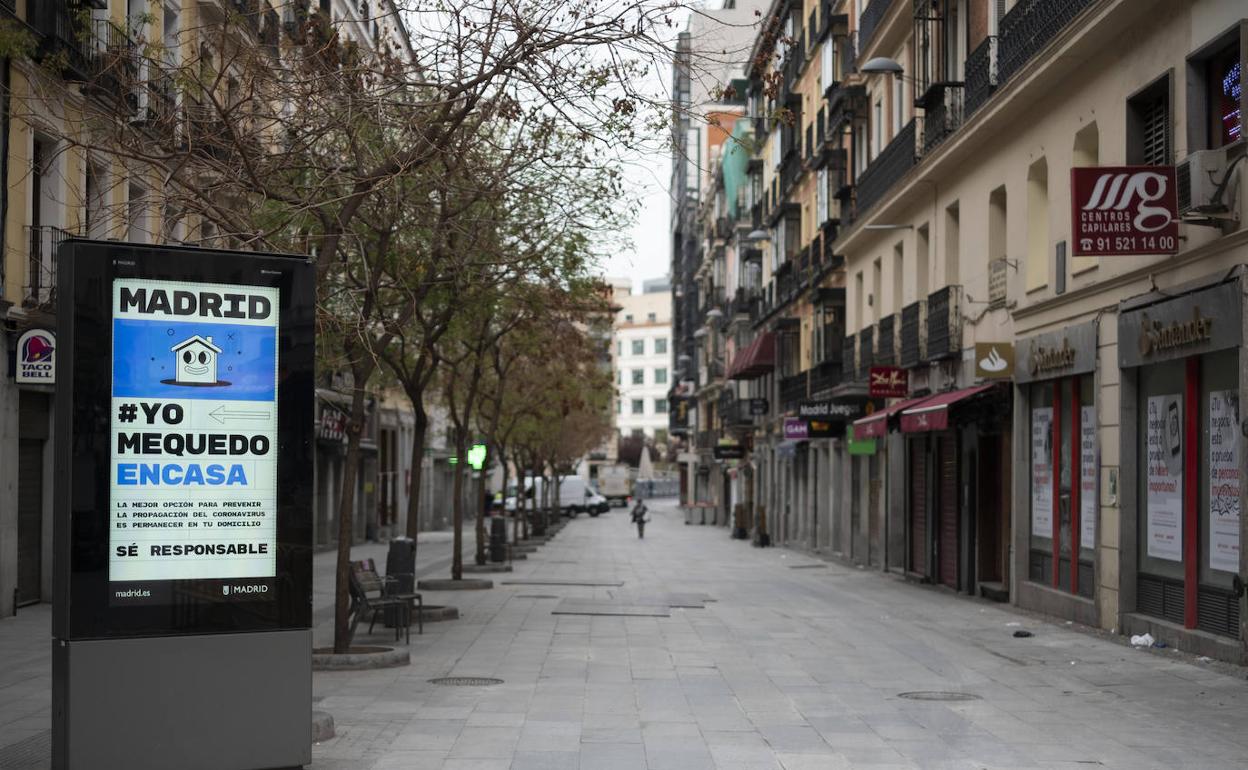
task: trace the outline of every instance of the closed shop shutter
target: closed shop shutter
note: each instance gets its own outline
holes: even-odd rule
[[[926,512],[927,500],[926,475],[926,452],[925,439],[909,440],[910,468],[910,567],[914,573],[926,574],[927,568],[926,560],[927,546]]]
[[[958,537],[958,463],[956,438],[952,432],[940,434],[937,441],[939,476],[939,580],[945,585],[957,588]]]
[[[43,501],[43,456],[44,442],[40,440],[19,440],[18,472],[18,604],[34,603],[41,600]]]

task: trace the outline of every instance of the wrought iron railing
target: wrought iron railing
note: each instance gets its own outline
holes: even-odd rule
[[[29,307],[50,305],[55,298],[57,266],[56,253],[60,244],[72,234],[60,228],[49,226],[28,226],[28,266],[27,278],[24,288],[24,304]]]
[[[1054,38],[1059,32],[1079,15],[1094,0],[1019,0],[1012,9],[1001,18],[999,25],[999,74],[1001,83],[1005,83]]]
[[[855,31],[838,38],[839,57],[841,66],[838,80],[842,80],[850,74],[856,72],[856,64],[859,34]]]
[[[965,67],[965,91],[963,108],[965,117],[969,117],[989,99],[997,84],[998,40],[997,36],[989,36],[967,56]]]
[[[839,361],[825,361],[812,368],[810,376],[810,392],[812,396],[826,392],[840,384],[842,380],[842,368]]]
[[[925,312],[925,299],[903,307],[901,314],[900,339],[900,347],[897,358],[898,365],[909,368],[917,365],[923,360],[924,352],[923,348]]]
[[[857,369],[857,336],[850,334],[841,339],[842,355],[842,368],[845,373],[851,377],[856,375]]]
[[[863,11],[859,21],[858,36],[860,47],[865,50],[869,45],[880,23],[893,4],[894,0],[872,0]]]
[[[90,18],[90,6],[81,0],[40,0],[27,4],[29,24],[41,37],[37,50],[45,62],[54,61],[68,79],[80,81],[87,80],[92,72],[91,63],[94,57],[91,29],[87,24]]]
[[[927,301],[927,360],[937,360],[961,354],[961,286],[946,286],[930,294]]]
[[[956,84],[946,84],[938,92],[930,95],[924,110],[923,127],[923,154],[928,153],[956,131],[963,124],[963,88]]]
[[[916,122],[912,119],[856,179],[857,201],[855,216],[859,218],[887,194],[890,189],[915,165],[916,159],[915,147],[916,131]]]
[[[867,380],[870,368],[875,365],[874,358],[874,327],[867,327],[858,333],[857,380]]]
[[[881,319],[878,324],[879,335],[876,341],[874,358],[876,365],[895,365],[895,359],[896,315],[890,315]]]

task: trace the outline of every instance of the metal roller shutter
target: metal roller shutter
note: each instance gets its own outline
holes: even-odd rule
[[[20,440],[18,458],[18,604],[39,603],[41,596],[43,503],[42,493],[43,485],[43,454],[44,442],[40,440]]]
[[[927,534],[926,519],[927,495],[926,480],[926,448],[924,439],[909,440],[910,469],[910,568],[914,573],[927,574]]]
[[[949,431],[940,435],[937,439],[939,476],[939,581],[952,588],[957,588],[958,535],[958,449],[955,435]]]

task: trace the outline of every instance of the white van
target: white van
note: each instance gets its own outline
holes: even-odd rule
[[[593,494],[584,480],[578,476],[569,475],[561,478],[559,486],[559,507],[563,513],[572,517],[580,513],[589,511]],[[526,507],[532,509],[541,505],[542,499],[543,479],[529,477],[525,483]],[[505,511],[512,514],[516,509],[515,488],[509,485],[508,496],[505,501]]]

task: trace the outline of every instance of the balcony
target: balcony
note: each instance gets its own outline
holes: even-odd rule
[[[696,438],[696,449],[710,449],[718,444],[719,433],[713,430],[697,431]]]
[[[96,6],[83,0],[40,0],[40,2],[28,3],[28,20],[30,25],[41,38],[37,47],[37,53],[44,62],[53,61],[60,67],[63,74],[68,80],[83,81],[89,79],[92,72],[91,63],[95,55],[90,28],[85,25],[90,18],[90,9]]]
[[[748,399],[737,399],[734,393],[726,389],[720,396],[717,409],[722,425],[726,427],[753,427],[753,417],[750,413],[750,403]]]
[[[881,200],[888,192],[916,163],[915,145],[916,133],[916,122],[912,119],[859,176],[857,180],[857,202],[855,217],[860,218],[873,206]]]
[[[874,327],[867,327],[859,332],[858,337],[857,380],[868,380],[870,368],[875,365],[874,358]]]
[[[879,336],[876,343],[874,360],[876,365],[885,366],[895,365],[896,361],[896,326],[897,316],[893,314],[881,319],[878,325]]]
[[[807,398],[808,394],[809,370],[790,376],[784,377],[780,380],[779,393],[781,404],[781,410],[785,412],[796,411],[801,401]]]
[[[961,333],[962,329],[961,306],[961,286],[946,286],[929,295],[927,302],[927,359],[932,361],[959,356],[961,352]]]
[[[881,22],[896,0],[871,0],[863,11],[859,22],[858,35],[860,48],[864,50],[868,48]]]
[[[1019,0],[1013,8],[1002,17],[999,23],[999,78],[1001,83],[1006,82],[1045,47],[1057,34],[1080,14],[1094,0]]]
[[[961,83],[944,83],[934,85],[924,97],[923,138],[922,153],[928,153],[956,131],[963,124],[963,88]]]
[[[857,372],[857,360],[856,349],[857,337],[854,335],[847,335],[841,340],[842,354],[842,369],[846,376],[854,377]]]
[[[969,117],[990,98],[998,82],[998,37],[989,35],[967,58],[965,65],[965,88],[963,109],[965,117]]]
[[[813,368],[810,373],[810,391],[813,396],[826,393],[841,383],[843,370],[839,361],[832,361],[826,360]]]
[[[27,307],[50,307],[55,300],[56,280],[56,255],[58,248],[63,241],[72,236],[69,232],[56,227],[46,226],[27,226],[29,250],[27,279],[24,289],[23,305]]]
[[[924,360],[925,325],[926,319],[926,300],[921,300],[904,307],[901,312],[900,347],[897,362],[899,366],[907,368],[916,366]]]

